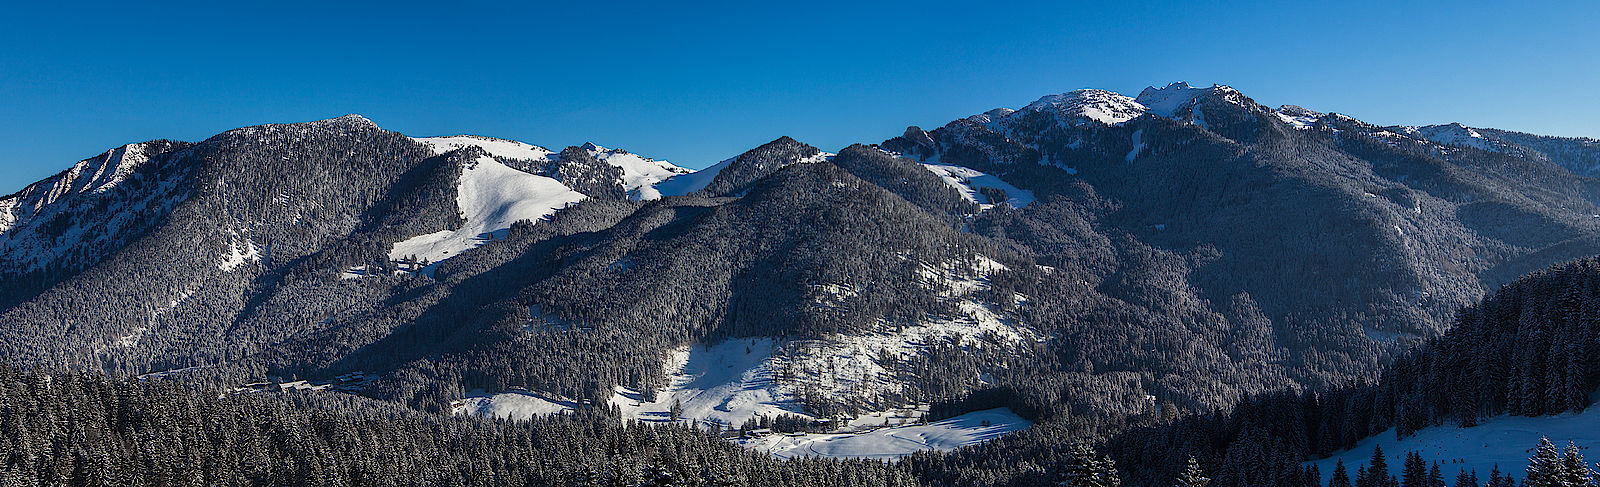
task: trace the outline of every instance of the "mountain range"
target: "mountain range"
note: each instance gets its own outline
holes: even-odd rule
[[[159,140],[116,147],[0,199],[0,363],[184,380],[203,388],[303,382],[431,412],[531,417],[596,407],[637,419],[748,431],[774,416],[792,419],[788,430],[838,434],[870,421],[935,421],[1002,407],[1023,422],[1107,435],[1106,424],[1230,408],[1251,394],[1336,388],[1375,379],[1398,354],[1445,333],[1465,307],[1524,274],[1600,251],[1600,142],[1459,125],[1381,126],[1295,106],[1268,107],[1227,86],[1195,87],[1182,82],[1129,95],[1082,89],[955,120],[938,128],[908,127],[900,137],[826,151],[784,136],[699,171],[588,143],[558,150],[482,136],[409,137],[354,114],[322,121],[241,127],[198,142]]]

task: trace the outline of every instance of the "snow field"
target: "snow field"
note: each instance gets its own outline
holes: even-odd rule
[[[435,263],[454,256],[490,240],[503,238],[511,225],[520,220],[538,220],[585,198],[583,194],[569,188],[554,179],[530,174],[508,167],[491,157],[481,157],[463,169],[458,185],[457,205],[466,221],[460,228],[420,235],[394,244],[389,256],[391,260],[401,260],[410,255]],[[431,272],[432,264],[423,271]]]
[[[1491,469],[1498,465],[1501,472],[1521,479],[1541,436],[1547,436],[1561,449],[1571,440],[1582,448],[1591,463],[1597,460],[1594,448],[1600,446],[1600,407],[1592,407],[1582,412],[1539,417],[1502,416],[1486,419],[1476,427],[1439,426],[1426,428],[1402,439],[1396,439],[1394,428],[1362,440],[1353,448],[1307,464],[1315,464],[1325,478],[1331,476],[1338,461],[1342,460],[1349,475],[1353,478],[1357,468],[1368,463],[1375,446],[1382,447],[1392,473],[1402,464],[1407,451],[1417,451],[1428,461],[1439,460],[1446,478],[1453,478],[1461,470],[1476,471],[1480,479],[1486,479]]]
[[[1005,407],[969,413],[924,425],[914,424],[884,427],[863,433],[774,435],[735,440],[743,446],[782,458],[812,456],[839,458],[897,459],[924,450],[950,451],[960,447],[976,444],[1025,429],[1033,423],[1018,416]]]
[[[995,206],[980,192],[984,188],[997,188],[1005,191],[1008,204],[1015,208],[1024,207],[1036,201],[1033,192],[1018,188],[994,176],[962,166],[939,164],[923,164],[923,167],[937,175],[950,186],[960,192],[968,200],[979,204],[983,210]]]

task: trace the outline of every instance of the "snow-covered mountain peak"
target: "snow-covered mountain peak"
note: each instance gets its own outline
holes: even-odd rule
[[[1243,97],[1238,91],[1228,86],[1214,84],[1210,87],[1194,87],[1183,81],[1179,81],[1162,88],[1148,87],[1142,91],[1135,100],[1146,107],[1150,113],[1169,118],[1187,108],[1198,98],[1208,95],[1222,95],[1225,100],[1240,103],[1233,96]]]
[[[1454,122],[1449,124],[1416,127],[1417,132],[1430,141],[1445,145],[1468,147],[1490,150],[1494,149],[1494,144],[1475,129]]]
[[[1279,113],[1290,116],[1319,117],[1323,116],[1325,114],[1294,105],[1282,105],[1277,110]]]
[[[348,114],[346,115],[321,121],[325,123],[355,127],[372,128],[379,128],[377,124],[361,115],[357,114]]]
[[[1179,108],[1188,103],[1201,94],[1201,90],[1190,86],[1187,82],[1179,81],[1162,88],[1146,87],[1135,99],[1153,113],[1169,118]]]
[[[1016,110],[1002,107],[998,108],[979,114],[974,115],[967,117],[967,120],[980,124],[986,125],[991,124],[1016,112]]]
[[[660,193],[654,188],[657,184],[674,176],[694,172],[664,160],[657,160],[640,156],[619,148],[609,149],[587,141],[581,148],[599,160],[622,170],[622,186],[630,199],[639,200],[659,199]]]
[[[1065,120],[1085,118],[1108,124],[1118,124],[1137,117],[1146,111],[1146,107],[1130,97],[1106,90],[1096,89],[1081,89],[1065,93],[1045,96],[1025,107],[1021,112],[1053,112]]]

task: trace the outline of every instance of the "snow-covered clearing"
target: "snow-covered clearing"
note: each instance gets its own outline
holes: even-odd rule
[[[1473,128],[1467,127],[1459,123],[1419,127],[1415,128],[1422,136],[1431,141],[1444,145],[1469,147],[1486,150],[1494,150],[1495,146],[1490,140],[1485,138]]]
[[[584,195],[567,187],[554,179],[530,174],[508,167],[491,157],[481,157],[463,169],[458,185],[457,205],[466,221],[460,228],[420,235],[395,244],[389,254],[391,260],[401,260],[411,255],[436,263],[493,239],[503,238],[511,225],[520,220],[538,220],[583,199]],[[431,265],[422,271],[427,274],[432,269]]]
[[[749,448],[769,453],[780,458],[811,456],[848,458],[894,459],[925,450],[949,451],[959,447],[976,444],[1028,428],[1032,423],[1018,416],[1005,407],[973,412],[924,425],[913,424],[884,427],[864,433],[771,435],[738,439],[737,443]]]
[[[248,262],[258,262],[261,257],[260,251],[248,235],[241,236],[234,232],[230,232],[227,254],[223,255],[218,265],[219,269],[225,272],[231,271]]]
[[[1375,446],[1380,446],[1387,457],[1392,471],[1402,465],[1406,452],[1417,451],[1427,460],[1440,460],[1447,478],[1453,478],[1460,470],[1477,471],[1479,478],[1486,478],[1491,469],[1498,465],[1501,472],[1522,478],[1529,459],[1541,436],[1547,436],[1561,448],[1570,440],[1589,452],[1600,445],[1600,407],[1591,407],[1583,412],[1539,417],[1499,416],[1485,420],[1478,426],[1467,428],[1444,426],[1426,428],[1402,439],[1396,439],[1393,428],[1360,441],[1355,448],[1307,464],[1316,464],[1325,478],[1331,475],[1338,461],[1343,461],[1349,475],[1354,476],[1357,467],[1367,464]]]
[[[977,170],[961,166],[938,164],[922,164],[925,168],[937,175],[953,188],[959,191],[968,200],[980,204],[984,210],[995,205],[989,203],[989,198],[981,193],[983,188],[995,188],[1005,191],[1007,199],[1006,203],[1015,208],[1025,207],[1035,201],[1034,195],[1031,191],[1020,189],[996,177]]]
[[[517,390],[494,394],[487,394],[477,390],[466,398],[452,404],[453,414],[524,420],[534,417],[567,412],[577,409],[579,402],[558,396],[523,390]]]
[[[942,343],[974,348],[1019,346],[1039,340],[1034,332],[1017,324],[972,297],[972,293],[988,287],[988,275],[1007,267],[982,255],[970,259],[923,265],[920,281],[954,303],[957,312],[916,323],[850,335],[835,335],[821,339],[780,342],[771,338],[742,338],[675,348],[663,361],[668,383],[648,402],[642,392],[618,386],[609,402],[626,418],[650,422],[671,422],[674,406],[680,411],[677,421],[705,429],[733,430],[758,417],[793,415],[813,420],[834,419],[845,421],[828,433],[744,438],[738,442],[779,456],[816,455],[892,458],[927,449],[948,449],[985,440],[1027,427],[1029,423],[1004,410],[981,411],[929,425],[913,425],[927,409],[896,403],[907,386],[883,360],[904,363],[926,355],[930,346]],[[537,392],[516,390],[497,394],[476,393],[456,403],[455,413],[515,419],[524,419],[575,409],[575,401]],[[809,389],[824,397],[860,399],[859,403],[880,410],[849,418],[819,418],[804,409],[795,392]],[[842,284],[820,284],[813,287],[817,306],[842,306],[857,290]]]
[[[681,405],[681,421],[704,426],[720,425],[726,428],[736,428],[753,417],[791,414],[809,417],[797,400],[774,380],[774,353],[779,345],[771,338],[727,340],[715,345],[699,345],[675,349],[667,362],[668,386],[657,394],[656,401],[646,402],[638,391],[619,387],[610,402],[622,410],[623,416],[644,421],[671,421],[670,412],[675,403]]]

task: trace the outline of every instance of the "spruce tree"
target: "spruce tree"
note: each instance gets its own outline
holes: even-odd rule
[[[1205,476],[1199,466],[1196,458],[1192,455],[1188,457],[1186,466],[1183,472],[1178,476],[1176,487],[1206,487],[1212,480]]]
[[[1341,458],[1336,464],[1334,472],[1331,475],[1328,487],[1352,487],[1351,480],[1348,475],[1346,468]]]
[[[1391,482],[1392,478],[1388,472],[1386,459],[1380,446],[1375,445],[1373,452],[1366,470],[1367,485],[1361,485],[1358,487],[1387,487]]]
[[[1428,474],[1426,461],[1415,451],[1406,452],[1406,457],[1403,465],[1402,474],[1402,487],[1428,487]]]
[[[1091,446],[1084,442],[1075,442],[1069,449],[1066,464],[1063,469],[1061,485],[1069,487],[1120,487],[1120,480],[1115,469],[1115,465],[1112,460],[1101,457]]]
[[[1454,487],[1479,487],[1478,481],[1475,472],[1470,473],[1467,470],[1463,469],[1458,474]]]
[[[1534,456],[1530,458],[1529,464],[1526,468],[1526,476],[1522,485],[1526,487],[1566,487],[1562,482],[1563,464],[1559,454],[1553,443],[1546,437],[1541,437],[1538,447]]]
[[[1561,485],[1572,487],[1588,487],[1596,472],[1591,470],[1575,444],[1570,441],[1561,460],[1561,468],[1558,475]]]

